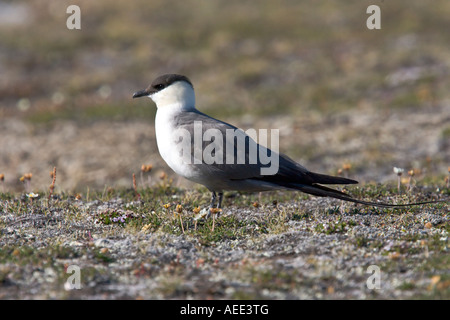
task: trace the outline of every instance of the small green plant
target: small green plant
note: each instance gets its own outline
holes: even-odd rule
[[[368,246],[368,245],[370,241],[369,239],[363,236],[359,236],[355,238],[355,240],[356,246],[360,248]]]
[[[96,218],[95,223],[108,225],[112,224],[116,224],[121,226],[125,226],[127,224],[132,220],[136,219],[140,217],[130,210],[116,209],[106,209],[96,214]]]
[[[336,233],[346,233],[350,227],[354,226],[357,224],[352,220],[346,222],[341,218],[343,217],[339,217],[337,221],[334,222],[330,222],[324,225],[323,223],[319,223],[314,227],[315,232],[319,233],[323,233],[328,235]]]

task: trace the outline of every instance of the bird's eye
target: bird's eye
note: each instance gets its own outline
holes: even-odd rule
[[[155,89],[160,90],[164,88],[164,85],[162,84],[156,84],[154,87]]]

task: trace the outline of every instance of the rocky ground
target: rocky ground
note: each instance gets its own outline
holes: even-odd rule
[[[55,197],[51,199],[10,199],[1,201],[0,298],[7,299],[264,299],[397,299],[417,298],[448,299],[450,291],[448,243],[449,223],[448,196],[425,188],[416,189],[415,200],[444,198],[444,203],[399,210],[367,208],[332,200],[315,198],[291,200],[293,193],[271,193],[259,199],[257,195],[227,194],[224,213],[214,221],[201,219],[195,222],[193,210],[187,201],[206,199],[201,192],[187,192],[169,189],[158,200],[153,193],[142,193],[141,200],[127,201],[111,194],[111,199],[88,201]],[[406,198],[394,195],[378,186],[363,192],[382,193],[385,201],[405,202]],[[71,278],[74,266],[79,268],[79,279]],[[159,204],[162,198],[167,204]]]

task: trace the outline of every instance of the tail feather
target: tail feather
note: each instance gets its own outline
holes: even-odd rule
[[[388,208],[399,207],[406,207],[410,206],[428,204],[432,203],[445,202],[442,200],[429,201],[406,204],[391,204],[380,202],[373,202],[356,199],[349,195],[343,192],[330,188],[317,184],[311,185],[294,185],[290,187],[293,189],[300,190],[300,191],[317,196],[324,197],[330,197],[342,200],[369,206],[388,207]]]

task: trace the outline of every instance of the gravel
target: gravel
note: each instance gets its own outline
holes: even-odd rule
[[[1,200],[0,205],[1,223],[0,298],[6,299],[225,299],[401,299],[414,297],[449,298],[448,226],[449,222],[448,202],[440,210],[430,205],[423,209],[381,212],[368,210],[353,215],[349,210],[353,205],[342,205],[343,214],[331,214],[326,211],[340,203],[333,200],[312,198],[298,203],[292,201],[278,204],[280,208],[288,208],[288,216],[280,222],[269,222],[275,218],[272,206],[250,207],[228,206],[215,223],[231,217],[242,223],[239,228],[254,226],[248,232],[206,243],[202,242],[199,235],[189,229],[185,234],[178,232],[168,232],[160,228],[153,232],[135,227],[98,224],[94,216],[106,208],[124,209],[132,205],[118,198],[108,201],[78,202],[73,212],[63,206],[38,214],[29,211],[18,215],[7,210],[13,200]],[[380,289],[369,289],[367,283],[372,273],[367,270],[370,265],[380,269]],[[66,272],[69,266],[78,266],[80,270],[80,289],[71,289],[69,278],[72,274]],[[292,215],[300,212],[306,213],[302,218]]]

